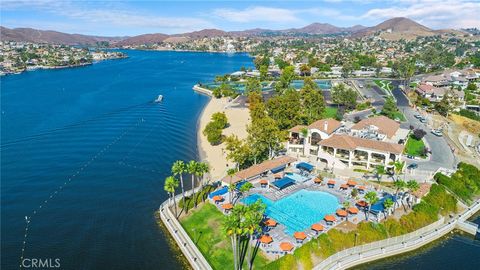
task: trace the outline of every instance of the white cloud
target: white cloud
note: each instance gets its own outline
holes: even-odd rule
[[[413,4],[401,6],[395,6],[387,8],[378,8],[370,10],[361,16],[361,18],[376,19],[386,19],[394,17],[407,17],[427,26],[435,29],[446,28],[455,28],[455,29],[467,27],[480,27],[480,2],[448,1],[406,1],[409,2],[414,2]]]
[[[302,20],[296,16],[295,11],[287,9],[257,6],[255,7],[251,7],[241,10],[231,9],[227,8],[223,8],[215,9],[213,12],[214,15],[224,20],[235,22],[247,23],[248,22],[265,22],[284,23],[299,22]]]
[[[150,29],[157,28],[159,32],[172,33],[185,32],[215,27],[212,23],[204,19],[189,17],[172,17],[151,15],[147,10],[142,12],[131,10],[114,2],[96,2],[94,6],[89,2],[58,0],[40,0],[34,1],[22,0],[20,1],[6,0],[2,2],[2,9],[7,10],[21,10],[25,8],[32,8],[74,20],[78,20],[88,24],[100,24],[99,28],[108,25],[115,27],[136,28],[144,27]],[[45,28],[49,23],[41,23],[37,26]]]

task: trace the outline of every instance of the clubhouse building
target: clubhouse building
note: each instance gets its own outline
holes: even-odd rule
[[[308,126],[295,126],[289,130],[290,137],[287,143],[287,153],[292,156],[304,156],[308,158],[310,162],[318,164],[325,163],[325,167],[342,169],[349,168],[362,168],[369,169],[381,165],[387,168],[393,167],[393,163],[399,160],[404,150],[404,143],[409,131],[401,128],[399,123],[384,116],[378,116],[362,120],[356,124],[352,123],[343,123],[331,118],[319,120]]]

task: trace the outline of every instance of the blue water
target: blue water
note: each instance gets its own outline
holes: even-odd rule
[[[336,197],[328,193],[316,191],[301,190],[274,202],[258,194],[253,194],[241,200],[246,204],[250,204],[260,199],[267,206],[266,211],[266,215],[272,218],[281,224],[286,225],[286,233],[293,235],[294,232],[299,231],[304,231],[310,228],[312,224],[316,223],[322,220],[326,214],[334,214],[339,206],[339,203]]]
[[[171,162],[178,159],[188,160],[197,158],[197,119],[208,100],[206,96],[192,92],[192,86],[199,81],[211,81],[216,74],[233,72],[243,66],[252,67],[251,58],[243,54],[232,55],[207,53],[126,51],[131,58],[101,62],[88,67],[30,72],[1,78],[1,251],[1,269],[17,269],[19,264],[25,229],[25,216],[31,217],[25,248],[25,258],[60,258],[62,269],[182,269],[167,243],[165,236],[155,223],[154,212],[167,195],[163,189],[163,179],[169,175]],[[164,94],[164,101],[159,104],[151,103],[160,94]]]

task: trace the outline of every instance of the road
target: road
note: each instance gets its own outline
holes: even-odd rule
[[[456,168],[456,160],[451,148],[443,137],[438,137],[430,133],[431,129],[427,124],[424,124],[414,117],[418,112],[409,106],[408,98],[406,97],[399,87],[399,81],[393,81],[394,88],[393,93],[397,101],[397,106],[404,114],[407,120],[407,122],[401,124],[401,128],[409,129],[411,124],[415,128],[421,128],[427,132],[425,139],[432,153],[431,157],[429,161],[423,161],[406,159],[407,164],[416,163],[418,164],[418,170],[436,171],[439,167],[452,168]]]

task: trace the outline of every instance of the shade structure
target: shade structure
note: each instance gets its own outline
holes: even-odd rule
[[[328,185],[335,185],[336,181],[335,183],[335,180],[332,179],[328,181]]]
[[[360,186],[358,187],[357,188],[357,189],[364,190],[367,188],[364,186]]]
[[[227,204],[223,204],[222,207],[223,209],[228,210],[232,209],[233,208],[233,204],[229,203],[225,203]]]
[[[328,222],[332,222],[336,221],[336,220],[335,216],[331,215],[326,215],[324,218],[324,220]]]
[[[263,180],[260,180],[260,184],[264,185],[268,184],[268,180],[264,179],[261,179]]]
[[[217,195],[213,197],[213,200],[216,202],[224,200],[223,199],[223,197],[218,195]]]
[[[347,184],[343,184],[339,187],[342,189],[348,189],[348,185]]]
[[[347,216],[347,212],[344,210],[340,209],[339,208],[336,212],[337,215],[341,217],[345,217]]]
[[[306,239],[307,236],[306,235],[304,232],[296,232],[295,231],[294,236],[297,240],[302,240]]]
[[[262,235],[260,238],[260,242],[264,244],[269,244],[273,242],[273,238],[271,236],[267,235]]]
[[[352,214],[357,214],[359,210],[355,207],[350,207],[349,209],[348,207],[348,212]]]
[[[321,179],[317,177],[317,178],[314,179],[314,182],[317,183],[321,183],[322,181],[322,179]]]
[[[322,231],[324,230],[324,226],[321,224],[317,223],[315,224],[314,224],[311,226],[312,230],[318,231]]]
[[[280,189],[283,189],[290,186],[295,184],[295,180],[292,179],[288,177],[284,177],[281,179],[277,180],[272,183],[273,185]]]
[[[351,179],[347,181],[347,185],[352,187],[357,185],[357,182],[352,179]]]
[[[283,177],[282,174],[276,173],[278,174],[274,174],[274,178],[277,179],[281,179]]]
[[[308,171],[309,172],[311,172],[314,168],[314,166],[308,163],[304,162],[301,162],[296,165],[296,168]]]
[[[280,249],[283,251],[290,251],[294,248],[293,244],[292,244],[288,242],[283,242],[281,243],[280,244]]]
[[[277,223],[276,221],[272,219],[269,219],[265,221],[265,224],[270,227],[274,227],[278,224]]]
[[[355,204],[358,205],[360,207],[366,207],[367,205],[367,203],[366,202],[362,200],[363,201],[359,201]]]

